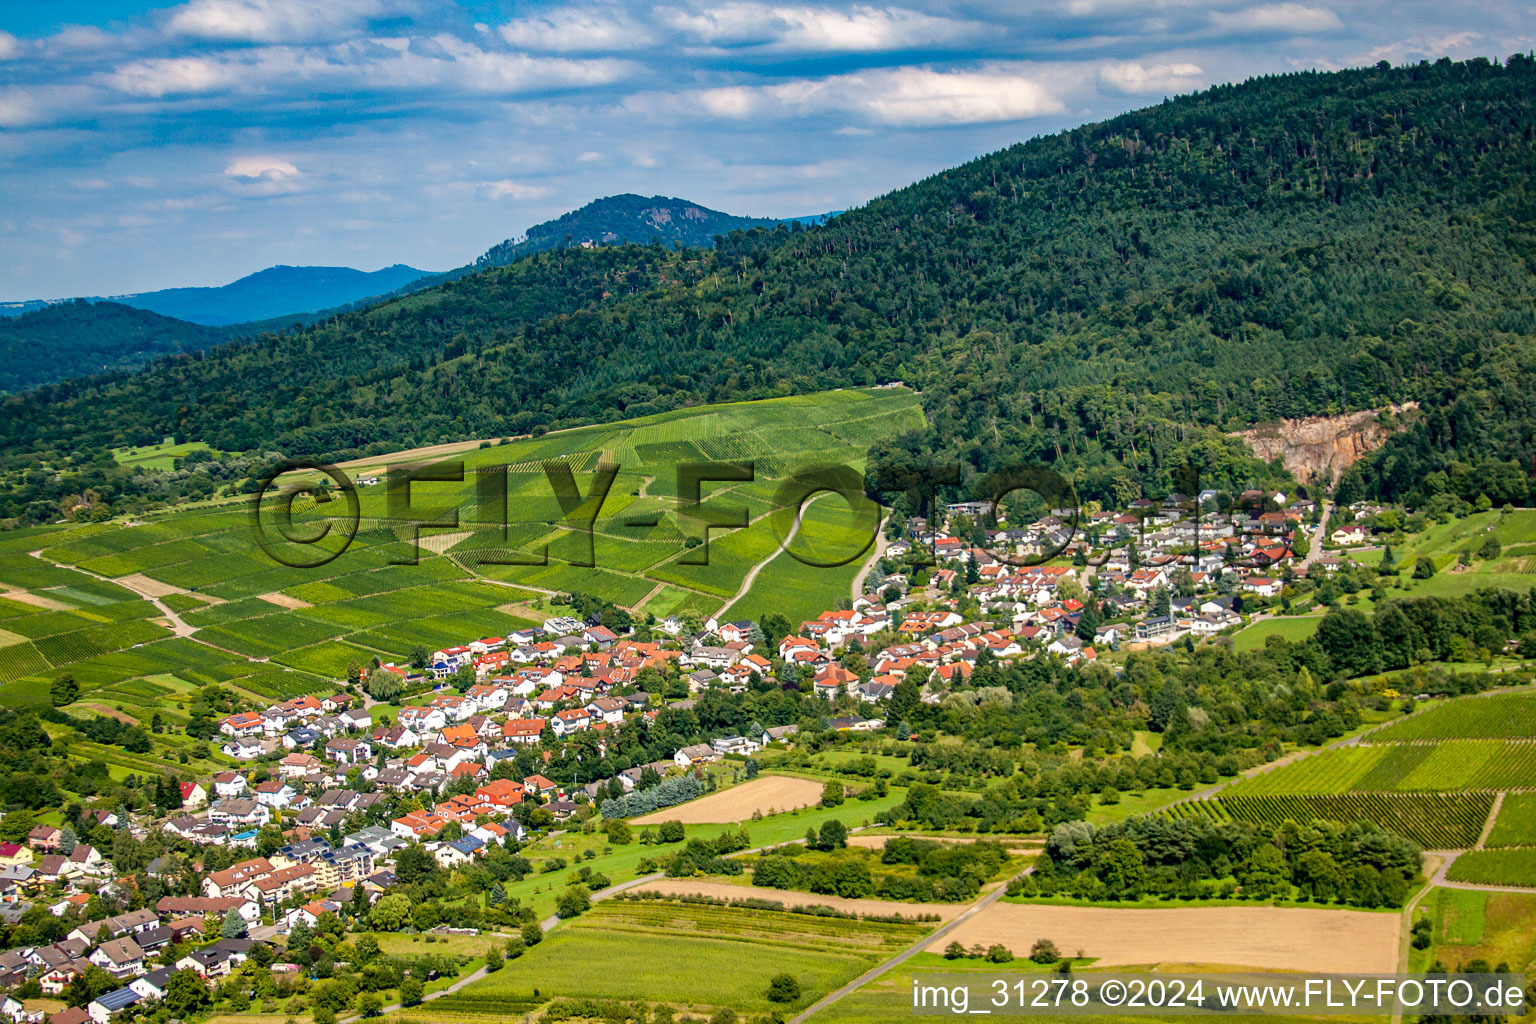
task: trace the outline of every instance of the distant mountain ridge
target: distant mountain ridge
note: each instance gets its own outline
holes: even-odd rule
[[[305,324],[457,279],[486,267],[506,265],[522,257],[567,245],[582,247],[658,241],[669,247],[702,248],[713,246],[715,237],[737,230],[770,229],[781,224],[821,225],[840,212],[782,218],[739,217],[678,198],[627,193],[597,199],[558,218],[530,226],[524,234],[499,242],[469,264],[442,272],[429,272],[398,263],[369,273],[347,267],[274,265],[222,286],[173,288],[119,295],[0,302],[0,320],[82,301],[116,303],[207,327],[250,327],[243,335]]]
[[[567,245],[581,247],[658,241],[669,247],[675,244],[688,248],[712,247],[716,235],[725,235],[734,230],[771,229],[783,223],[822,224],[835,213],[783,218],[766,218],[739,216],[714,210],[686,200],[663,196],[644,197],[631,192],[597,199],[576,210],[529,228],[524,236],[498,243],[475,261],[474,269],[505,265],[523,256]]]
[[[389,295],[417,280],[432,277],[431,272],[397,264],[370,273],[346,267],[297,266],[278,265],[253,273],[223,286],[171,288],[142,293],[86,298],[93,302],[108,301],[205,326],[226,326],[327,310],[377,296]],[[14,316],[59,304],[44,299],[0,304],[0,315]]]
[[[304,327],[452,281],[541,252],[566,247],[586,248],[659,241],[669,248],[708,248],[717,236],[784,225],[825,223],[833,214],[778,219],[735,216],[680,199],[625,194],[601,198],[553,220],[531,226],[525,235],[499,243],[472,263],[438,274],[398,264],[369,273],[345,267],[272,266],[220,287],[175,288],[121,296],[0,303],[0,356],[10,363],[0,371],[0,394],[67,379],[140,366],[158,356],[206,349],[226,341]]]
[[[114,298],[124,304],[195,323],[214,326],[246,323],[290,314],[319,311],[390,293],[432,274],[400,263],[369,272],[343,267],[290,266],[282,265],[270,267],[223,286],[210,288],[177,288]]]

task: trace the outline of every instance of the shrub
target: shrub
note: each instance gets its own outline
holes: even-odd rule
[[[1046,938],[1036,939],[1031,949],[1030,959],[1036,963],[1045,964],[1053,963],[1060,959],[1060,953],[1056,945],[1050,940]]]
[[[945,949],[943,954],[945,959],[954,960],[961,959],[966,956],[966,951],[964,946],[957,941],[952,941]]]
[[[556,914],[563,919],[568,919],[579,915],[590,908],[590,898],[589,891],[584,885],[576,884],[564,890],[556,899]]]
[[[421,1003],[424,990],[424,986],[421,980],[413,976],[407,976],[401,983],[399,990],[401,1002],[406,1006],[412,1006]]]
[[[797,979],[789,973],[780,973],[773,976],[770,980],[767,997],[770,1001],[778,1003],[791,1003],[800,998],[801,994],[801,988]]]
[[[991,945],[987,951],[986,958],[989,962],[996,963],[1007,963],[1014,960],[1014,956],[1010,950],[1005,946],[999,943]]]

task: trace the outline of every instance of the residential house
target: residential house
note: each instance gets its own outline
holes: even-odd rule
[[[104,942],[88,956],[91,962],[118,977],[123,977],[138,973],[144,964],[145,952],[134,939],[129,936]]]
[[[679,749],[674,755],[673,761],[678,767],[687,768],[697,764],[721,760],[721,755],[708,744],[696,744]]]

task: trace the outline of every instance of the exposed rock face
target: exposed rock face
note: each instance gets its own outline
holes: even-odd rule
[[[1287,469],[1302,483],[1325,482],[1331,485],[1350,466],[1383,443],[1391,431],[1379,421],[1380,408],[1335,416],[1284,419],[1235,433],[1261,458],[1267,461],[1280,457]],[[1396,416],[1416,410],[1417,402],[1387,407]]]

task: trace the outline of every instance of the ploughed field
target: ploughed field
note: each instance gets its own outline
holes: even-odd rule
[[[1254,906],[1135,909],[1018,904],[998,901],[962,923],[928,949],[937,954],[953,941],[965,946],[1001,944],[1023,957],[1040,938],[1050,939],[1066,956],[1081,955],[1095,960],[1096,967],[1162,964],[1195,964],[1327,972],[1392,972],[1396,969],[1401,921],[1400,914],[1321,909]]]
[[[811,780],[787,776],[766,775],[680,805],[663,809],[632,819],[635,825],[650,825],[668,821],[680,821],[686,824],[732,823],[748,821],[756,813],[764,816],[798,809],[816,804],[822,796],[823,784]]]

